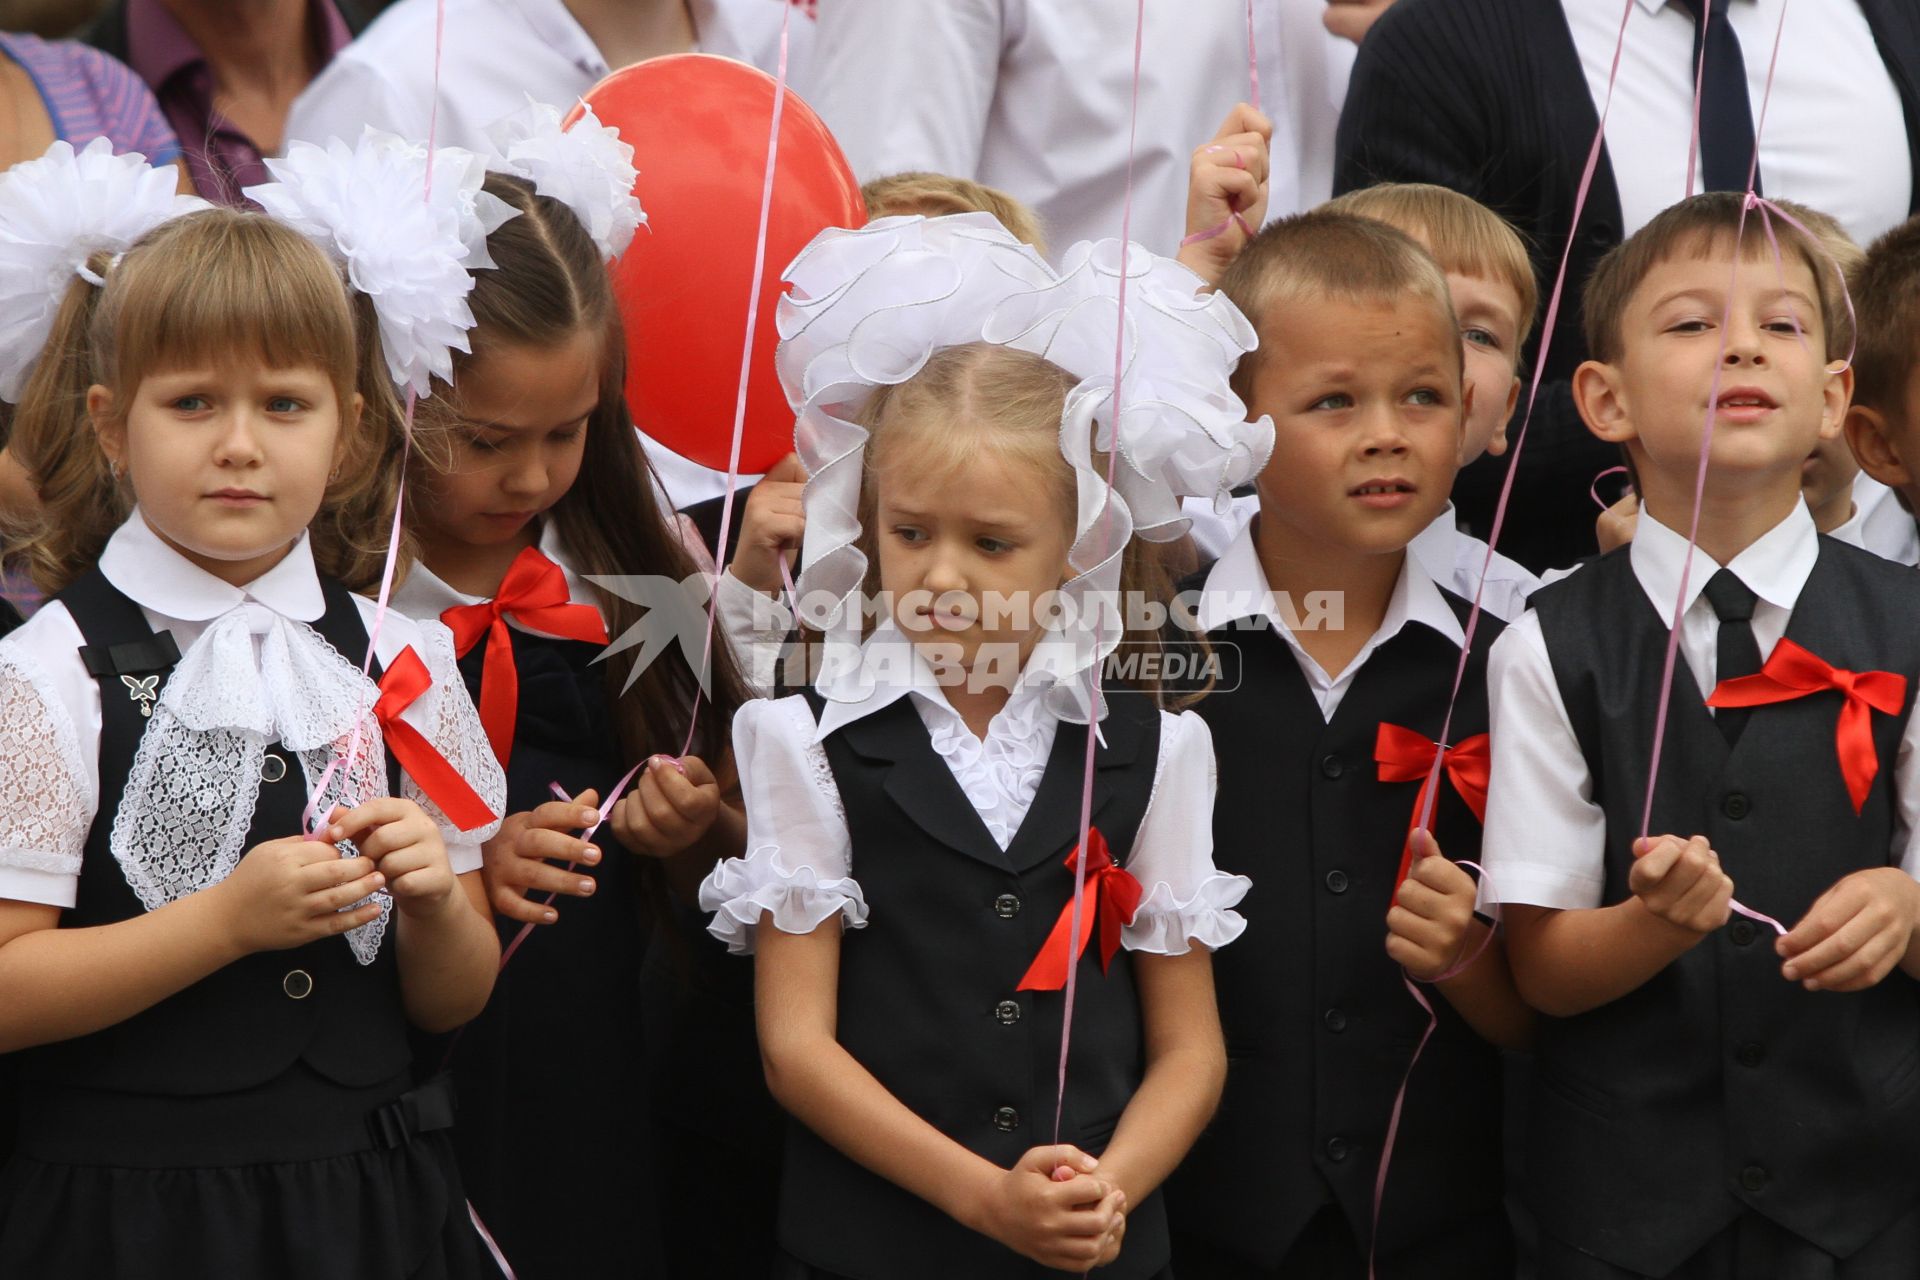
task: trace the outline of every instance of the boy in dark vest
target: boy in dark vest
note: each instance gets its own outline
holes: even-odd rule
[[[1801,497],[1802,468],[1817,445],[1840,431],[1850,392],[1839,284],[1828,260],[1783,218],[1771,219],[1779,251],[1738,194],[1714,193],[1673,205],[1603,260],[1585,291],[1585,322],[1592,353],[1572,384],[1581,415],[1598,438],[1624,446],[1638,474],[1643,510],[1633,542],[1533,596],[1533,612],[1502,635],[1490,662],[1495,752],[1484,848],[1489,885],[1503,904],[1514,979],[1542,1018],[1529,1114],[1528,1188],[1541,1228],[1541,1274],[1561,1280],[1633,1277],[1913,1280],[1920,1259],[1920,1011],[1916,813],[1920,803],[1911,709],[1920,669],[1920,586],[1909,569],[1818,534]],[[1672,615],[1685,594],[1650,821],[1643,818]],[[1699,452],[1709,415],[1714,422],[1696,548],[1687,565]],[[1734,903],[1793,927],[1781,938]]]
[[[1373,1250],[1381,1280],[1512,1275],[1512,1241],[1501,1203],[1500,1058],[1484,1038],[1521,1039],[1528,1019],[1496,947],[1480,952],[1472,876],[1435,851],[1469,859],[1477,849],[1486,724],[1483,663],[1498,620],[1481,617],[1450,731],[1426,834],[1408,838],[1421,809],[1463,651],[1469,605],[1430,578],[1407,548],[1447,505],[1470,401],[1459,330],[1442,270],[1402,231],[1352,214],[1319,211],[1269,225],[1234,262],[1221,286],[1259,329],[1260,347],[1239,366],[1235,390],[1276,425],[1276,447],[1257,483],[1261,510],[1205,578],[1197,613],[1220,658],[1219,688],[1197,707],[1215,737],[1219,773],[1213,840],[1219,866],[1255,879],[1242,911],[1260,923],[1215,962],[1230,1068],[1222,1109],[1168,1190],[1176,1273],[1209,1279],[1360,1280]],[[1411,1079],[1375,1232],[1375,1188],[1395,1099],[1429,1018],[1403,979],[1405,966],[1439,1020]]]

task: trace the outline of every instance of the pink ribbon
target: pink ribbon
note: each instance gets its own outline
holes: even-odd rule
[[[1145,0],[1136,0],[1136,17],[1118,280],[1115,355],[1111,413],[1117,431],[1123,408],[1128,263],[1134,188],[1134,166],[1144,38]],[[1076,848],[1087,848],[1092,824],[1092,799],[1098,740],[1097,717],[1101,701],[1101,665],[1096,661],[1090,670],[1089,714]],[[1054,1142],[1057,1146],[1063,1113],[1079,965],[1069,966],[1065,979],[1062,1031],[1058,1067]],[[1087,859],[1076,857],[1070,936],[1080,936],[1087,871]],[[1111,495],[1119,448],[1108,453],[1106,481]],[[1101,514],[1102,531],[1110,529],[1111,498]]]

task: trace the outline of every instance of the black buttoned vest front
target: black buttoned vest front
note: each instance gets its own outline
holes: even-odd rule
[[[1000,850],[932,744],[911,699],[902,699],[829,735],[824,744],[850,829],[853,871],[870,909],[869,924],[842,937],[837,1032],[842,1046],[905,1105],[958,1143],[1005,1169],[1031,1148],[1053,1143],[1063,993],[1015,990],[1072,895],[1073,876],[1065,861],[1076,845],[1087,731],[1062,722],[1032,806],[1006,851]],[[860,1166],[795,1123],[787,1145],[780,1209],[780,1243],[802,1261],[852,1280],[975,1280],[1053,1275]],[[1104,1150],[1144,1071],[1141,1022],[1130,958],[1123,948],[1103,975],[1095,944],[1079,964],[1066,1098],[1057,1139],[1096,1154]],[[1096,761],[1093,822],[1124,866],[1154,788],[1160,736],[1159,711],[1141,694],[1110,689]],[[1118,1280],[1140,1280],[1167,1266],[1169,1243],[1159,1194],[1131,1208],[1122,1258],[1100,1273]]]
[[[1771,932],[1737,916],[1633,993],[1584,1015],[1542,1021],[1530,1116],[1529,1191],[1544,1231],[1615,1264],[1664,1275],[1747,1207],[1838,1257],[1852,1253],[1920,1199],[1920,986],[1899,970],[1861,994],[1811,993],[1783,979]],[[1821,536],[1816,564],[1792,612],[1785,635],[1839,669],[1893,671],[1909,681],[1900,715],[1871,714],[1879,772],[1858,816],[1847,795],[1834,744],[1842,697],[1831,691],[1756,709],[1730,749],[1684,661],[1677,663],[1650,831],[1709,838],[1742,903],[1792,926],[1833,883],[1852,872],[1895,864],[1895,762],[1920,675],[1920,579],[1913,570]],[[1593,779],[1593,801],[1607,813],[1604,904],[1623,902],[1639,825],[1668,631],[1621,549],[1533,596],[1557,685]]]
[[[267,1083],[299,1061],[338,1084],[354,1087],[377,1085],[406,1071],[410,1057],[390,919],[389,932],[374,963],[361,966],[344,937],[246,956],[118,1025],[18,1055],[26,1106],[37,1087],[75,1087],[181,1097],[226,1093]],[[123,675],[158,677],[147,693],[158,695],[170,672],[169,649],[152,656],[153,633],[140,609],[94,569],[59,595],[96,656],[101,697],[100,801],[88,836],[75,906],[63,914],[61,928],[99,926],[135,918],[145,910],[123,875],[108,845],[117,809],[146,720]],[[244,847],[299,833],[307,786],[298,760],[274,743],[267,758],[283,763],[275,781],[263,781]],[[362,654],[368,641],[355,604],[344,586],[322,577],[326,611],[314,628],[344,655]],[[389,759],[390,785],[398,775]]]
[[[1427,1020],[1385,950],[1386,917],[1420,782],[1380,782],[1374,740],[1383,720],[1438,739],[1460,655],[1459,646],[1429,627],[1411,623],[1374,650],[1327,722],[1287,642],[1263,621],[1258,627],[1225,626],[1209,634],[1222,665],[1218,688],[1196,708],[1212,729],[1219,768],[1214,857],[1221,870],[1249,876],[1245,935],[1215,956],[1214,968],[1230,1061],[1226,1092],[1219,1113],[1167,1190],[1174,1229],[1264,1268],[1276,1267],[1320,1206],[1335,1201],[1362,1243],[1371,1233],[1375,1179],[1392,1106]],[[1437,991],[1425,989],[1440,1022],[1411,1079],[1380,1216],[1378,1250],[1384,1256],[1473,1215],[1498,1213],[1501,1201],[1501,1063]],[[1453,743],[1486,731],[1485,655],[1501,624],[1483,613],[1450,732]],[[1447,857],[1477,859],[1480,823],[1443,776],[1431,828]],[[1502,1256],[1505,1237],[1488,1241],[1490,1256]],[[1448,594],[1448,602],[1464,620],[1467,604]]]

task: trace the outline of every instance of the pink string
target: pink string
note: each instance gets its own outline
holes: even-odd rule
[[[1117,296],[1116,335],[1111,414],[1115,441],[1108,453],[1106,479],[1108,491],[1100,519],[1103,531],[1102,560],[1109,549],[1103,543],[1110,525],[1123,398],[1126,351],[1125,322],[1137,128],[1144,36],[1145,0],[1136,0],[1136,18]],[[1091,668],[1086,747],[1085,751],[1069,939],[1079,939],[1083,916],[1088,842],[1092,824],[1092,802],[1099,736],[1097,722],[1101,701],[1101,664],[1096,660]],[[1064,1107],[1079,964],[1070,947],[1065,983],[1053,1140],[1058,1145]]]
[[[1247,39],[1250,93],[1250,103],[1257,111],[1261,110],[1261,98],[1259,69],[1255,36],[1255,0],[1248,0],[1246,8],[1247,24]]]
[[[507,1280],[517,1280],[516,1274],[469,1199],[467,1206],[472,1224],[496,1264]]]
[[[1623,0],[1621,18],[1609,70],[1605,96],[1577,190],[1568,232],[1545,313],[1524,415],[1510,454],[1487,541],[1487,548],[1464,630],[1460,654],[1434,759],[1425,788],[1426,797],[1417,818],[1417,828],[1428,831],[1438,794],[1445,750],[1483,609],[1483,597],[1493,558],[1509,509],[1520,458],[1523,453],[1565,289],[1571,254],[1580,219],[1585,209],[1604,143],[1605,129],[1624,51],[1626,33],[1636,0]],[[1391,1161],[1391,1145],[1404,1101],[1405,1083],[1395,1104],[1376,1179],[1372,1219],[1377,1223]],[[1416,1048],[1409,1075],[1433,1029],[1431,1025]],[[1416,989],[1415,1000],[1432,1015],[1430,1003]],[[1369,1279],[1373,1280],[1373,1241],[1369,1240]]]
[[[783,5],[775,90],[765,165],[751,287],[749,298],[725,492],[713,559],[715,564],[723,566],[737,492],[755,337],[769,241],[771,207],[776,175],[780,132],[787,92],[792,5]],[[700,675],[704,677],[710,672],[718,603],[718,575],[709,596]],[[704,683],[697,680],[687,734],[680,756],[690,754],[696,736]]]
[[[1590,486],[1590,496],[1596,504],[1603,512],[1611,509],[1612,504],[1608,503],[1600,494],[1598,490],[1599,482],[1613,475],[1630,475],[1630,469],[1623,465],[1605,469],[1597,474]]]
[[[1407,1097],[1415,1069],[1431,1037],[1437,1029],[1438,1019],[1434,1006],[1414,979],[1403,971],[1403,985],[1427,1016],[1427,1024],[1420,1036],[1396,1093],[1382,1147],[1381,1159],[1376,1173],[1368,1251],[1369,1278],[1374,1275],[1376,1241],[1387,1180]],[[1497,927],[1489,924],[1477,946],[1430,982],[1436,986],[1460,975],[1477,963],[1494,939]],[[1489,903],[1498,903],[1498,896],[1491,879],[1480,864],[1463,860],[1458,865],[1479,871]]]
[[[598,808],[596,821],[582,832],[579,838],[584,841],[590,841],[607,819],[612,809],[647,761],[643,760],[631,767],[614,786]],[[535,928],[534,922],[524,922],[502,953],[498,969],[504,969]],[[555,783],[550,785],[550,790],[561,800],[572,799]],[[541,902],[543,906],[553,903],[556,895],[550,891]],[[567,864],[567,872],[573,872],[578,864],[571,862]]]

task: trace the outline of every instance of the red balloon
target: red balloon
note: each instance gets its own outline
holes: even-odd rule
[[[657,58],[614,72],[586,94],[584,101],[634,149],[637,194],[649,220],[612,270],[628,347],[627,396],[636,423],[649,437],[710,468],[724,471],[729,463],[776,80],[750,65],[710,55],[684,54]],[[863,226],[866,216],[858,185],[841,150],[818,116],[789,89],[782,115],[739,471],[762,473],[792,450],[794,417],[775,375],[775,313],[785,266],[822,228]]]

